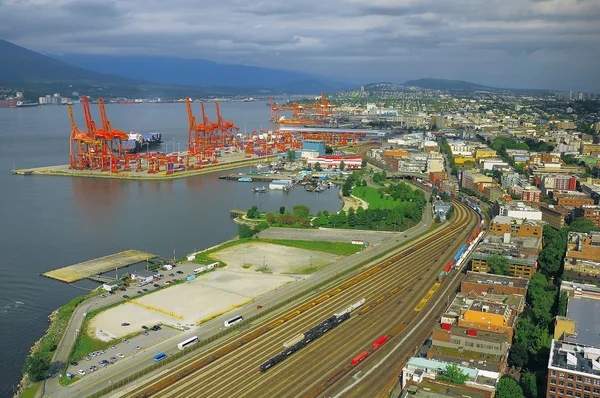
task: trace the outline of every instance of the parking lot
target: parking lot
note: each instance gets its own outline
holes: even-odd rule
[[[69,364],[67,371],[78,377],[85,377],[91,373],[99,372],[103,372],[105,368],[100,364],[103,360],[110,363],[104,367],[108,368],[115,362],[119,362],[126,361],[131,358],[135,357],[136,353],[146,349],[158,343],[181,333],[182,332],[164,325],[161,329],[156,331],[148,330],[147,335],[139,335],[127,341],[123,341],[110,348],[106,349],[104,353],[99,353],[93,356],[89,353],[87,357],[78,361],[77,365]],[[80,375],[79,370],[85,371],[85,375]],[[90,367],[94,367],[95,365],[96,369],[90,371]],[[146,325],[151,328],[154,325]],[[113,362],[110,361],[113,357]]]

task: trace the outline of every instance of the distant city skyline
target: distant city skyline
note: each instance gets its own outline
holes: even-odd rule
[[[253,3],[239,0],[224,0],[217,3],[200,5],[190,0],[159,1],[123,0],[0,0],[0,38],[45,54],[83,53],[100,54],[146,54],[208,59],[219,62],[288,69],[324,75],[352,83],[387,81],[398,83],[424,77],[464,80],[495,87],[550,89],[583,92],[600,92],[600,2],[592,0],[457,0],[450,2],[427,0],[365,0],[307,1],[300,3],[265,0]]]

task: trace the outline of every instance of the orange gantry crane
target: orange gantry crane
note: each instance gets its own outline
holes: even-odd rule
[[[72,105],[68,105],[71,126],[70,145],[70,168],[72,169],[81,170],[87,168],[89,161],[88,156],[89,152],[88,145],[92,143],[92,140],[78,127],[75,124],[72,107]]]
[[[186,103],[188,114],[189,129],[188,132],[188,145],[189,155],[187,159],[187,167],[190,167],[189,163],[190,158],[194,157],[195,161],[192,167],[197,169],[201,168],[204,160],[208,157],[209,161],[213,161],[212,157],[217,158],[208,149],[208,144],[213,133],[212,124],[205,115],[203,102],[202,104],[201,102],[203,119],[203,124],[198,124],[196,118],[193,114],[191,99],[186,97]]]
[[[275,122],[277,122],[281,117],[281,108],[278,104],[273,101],[272,97],[270,97],[270,104],[271,108],[270,115],[270,121]]]
[[[125,155],[123,148],[122,142],[128,139],[128,135],[122,131],[114,129],[106,114],[104,99],[99,98],[98,103],[102,125],[101,134],[104,138],[103,149],[103,169],[105,172],[105,165],[110,165],[110,170],[112,173],[116,173],[120,164],[124,164],[126,171],[130,170],[129,160]]]
[[[239,127],[235,126],[234,122],[225,121],[220,114],[219,103],[215,101],[216,107],[217,121],[217,125],[220,131],[221,135],[219,143],[223,146],[233,145],[233,136],[239,131]]]

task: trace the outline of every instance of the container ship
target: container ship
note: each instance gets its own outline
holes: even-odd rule
[[[157,132],[147,133],[139,133],[131,131],[129,134],[129,139],[123,143],[124,148],[127,153],[134,153],[144,149],[152,148],[162,143],[162,134]]]

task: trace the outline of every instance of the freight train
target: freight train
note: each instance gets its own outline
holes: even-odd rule
[[[303,348],[310,343],[323,335],[330,330],[336,327],[351,317],[351,312],[361,306],[365,303],[365,297],[357,302],[341,310],[322,322],[302,334],[302,338],[298,337],[297,342],[290,344],[284,344],[284,346],[289,345],[281,353],[271,358],[260,366],[260,371],[265,372],[274,365],[281,362],[294,353]]]
[[[438,276],[438,282],[441,283],[452,270],[457,268],[460,270],[463,264],[467,259],[468,256],[471,251],[481,239],[484,234],[485,221],[485,216],[481,210],[481,208],[474,203],[465,198],[458,196],[458,200],[466,204],[479,213],[480,219],[479,227],[474,231],[464,245],[463,244],[449,263],[445,265],[443,269]]]

